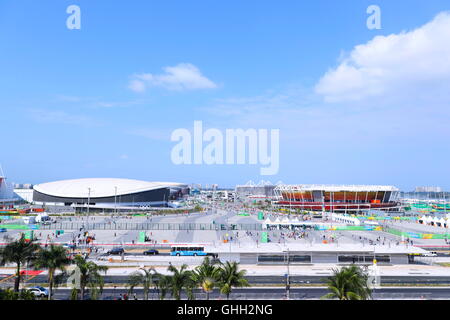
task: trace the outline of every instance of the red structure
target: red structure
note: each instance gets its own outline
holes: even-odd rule
[[[353,211],[362,211],[370,209],[393,210],[398,209],[398,204],[397,200],[399,190],[392,186],[362,186],[344,185],[340,186],[330,185],[279,185],[274,189],[277,199],[276,204],[284,207],[297,208],[305,210],[318,211],[344,212]]]

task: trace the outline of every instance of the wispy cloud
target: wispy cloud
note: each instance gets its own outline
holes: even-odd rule
[[[91,108],[112,108],[129,107],[133,106],[142,105],[150,102],[150,99],[137,99],[125,100],[117,101],[113,99],[109,99],[102,97],[90,97],[80,96],[60,95],[56,95],[56,100],[55,98],[56,103],[60,104],[64,103],[69,104]]]
[[[144,92],[151,87],[160,87],[169,90],[182,91],[187,90],[210,89],[217,88],[217,85],[212,81],[203,75],[197,67],[189,63],[181,63],[175,66],[170,66],[163,68],[164,72],[163,74],[142,73],[133,75],[129,83],[128,88],[135,92]]]
[[[135,100],[123,101],[102,100],[96,101],[92,103],[92,106],[99,108],[123,108],[141,105],[148,103],[149,103],[149,100],[139,99]]]
[[[41,123],[64,124],[70,125],[91,126],[98,126],[102,124],[101,122],[97,121],[90,117],[85,115],[71,114],[64,111],[56,110],[34,109],[29,109],[25,111],[31,116],[34,121]]]

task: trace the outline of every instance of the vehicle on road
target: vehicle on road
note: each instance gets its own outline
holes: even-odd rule
[[[125,252],[123,248],[119,247],[117,247],[112,249],[107,252],[108,255],[120,255],[124,253]]]
[[[64,245],[63,243],[63,247],[66,249],[68,249],[72,250],[76,249],[76,245],[72,244],[69,244],[65,243]]]
[[[48,290],[40,286],[36,286],[36,287],[29,288],[28,290],[32,292],[36,297],[48,297],[49,293]]]
[[[159,251],[155,249],[151,249],[144,251],[143,254],[146,255],[158,255],[159,253]]]
[[[185,246],[181,247],[175,246],[171,248],[171,252],[170,255],[173,256],[206,256],[207,254],[208,253],[204,252],[204,247],[198,246]]]
[[[5,228],[0,228],[0,233],[5,232],[7,232],[7,229]]]

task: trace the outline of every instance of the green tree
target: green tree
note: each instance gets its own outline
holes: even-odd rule
[[[170,289],[170,284],[171,280],[170,276],[168,276],[158,273],[156,273],[154,277],[155,277],[155,287],[157,288],[160,300],[164,300],[167,294],[167,293]]]
[[[217,281],[219,280],[220,270],[215,264],[210,261],[209,257],[205,257],[201,265],[196,267],[192,274],[191,278],[193,282],[197,285],[201,287],[206,294],[206,299],[209,300],[209,295],[213,290],[216,285]]]
[[[78,300],[78,290],[76,288],[72,288],[70,295],[70,300]]]
[[[168,270],[173,275],[167,276],[168,286],[169,289],[173,298],[179,301],[181,296],[181,291],[184,290],[191,301],[194,297],[193,292],[194,286],[195,288],[195,283],[192,279],[192,271],[187,270],[188,265],[183,264],[179,269],[172,265],[168,266]]]
[[[322,299],[354,300],[366,300],[371,298],[371,290],[367,284],[368,275],[358,266],[354,265],[341,268],[341,270],[337,269],[333,269],[333,276],[328,279],[327,283],[328,289],[330,292],[322,297]]]
[[[8,288],[4,290],[0,289],[0,300],[35,300],[35,296],[31,291],[24,289],[19,292],[16,292],[10,288]]]
[[[20,300],[35,300],[36,298],[34,294],[34,293],[29,290],[25,289],[24,289],[20,291],[20,295],[19,296]]]
[[[34,266],[37,270],[37,268],[47,269],[48,271],[49,294],[48,299],[51,300],[53,293],[53,289],[55,282],[55,274],[56,270],[60,270],[64,272],[66,268],[71,262],[67,256],[66,249],[61,246],[57,245],[50,245],[50,247],[39,251]]]
[[[218,282],[221,293],[226,295],[228,300],[231,293],[233,288],[248,287],[250,286],[248,282],[245,278],[246,270],[239,270],[239,263],[235,262],[236,261],[231,262],[227,261],[225,264],[221,264],[219,274],[219,280]]]
[[[14,291],[19,293],[19,289],[21,278],[21,269],[22,265],[33,260],[36,256],[36,254],[40,247],[31,240],[25,240],[23,234],[20,239],[10,243],[4,247],[0,254],[0,265],[4,265],[8,263],[16,263],[16,276],[14,286]]]
[[[91,261],[87,261],[86,259],[81,256],[77,256],[73,259],[76,265],[75,271],[74,269],[71,274],[72,275],[79,278],[79,285],[81,300],[84,300],[86,286],[90,289],[92,299],[98,298],[101,293],[102,293],[104,284],[103,276],[99,273],[103,272],[106,274],[108,267],[98,265]]]
[[[130,294],[132,294],[135,287],[141,284],[143,285],[143,290],[144,300],[148,300],[148,296],[150,288],[155,285],[155,281],[157,276],[157,274],[154,268],[144,269],[146,268],[140,268],[139,270],[132,273],[129,280]]]

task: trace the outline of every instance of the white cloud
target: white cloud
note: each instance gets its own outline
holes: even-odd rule
[[[218,87],[215,83],[204,76],[196,66],[188,63],[180,63],[179,65],[163,68],[164,72],[163,74],[152,74],[150,73],[134,74],[128,86],[131,90],[139,93],[143,92],[150,87],[161,87],[168,90],[175,90],[179,91],[183,90],[212,89]]]
[[[135,80],[131,80],[128,87],[133,91],[138,92],[143,92],[146,90],[146,86],[144,82],[143,81],[134,79]]]
[[[356,46],[346,58],[336,68],[329,71],[320,79],[315,88],[316,93],[324,97],[326,102],[358,101],[373,97],[382,97],[391,101],[402,99],[412,100],[418,98],[424,101],[434,101],[437,95],[445,95],[444,100],[449,98],[450,72],[450,13],[444,12],[435,17],[432,21],[414,30],[386,36],[378,36],[367,43]]]

